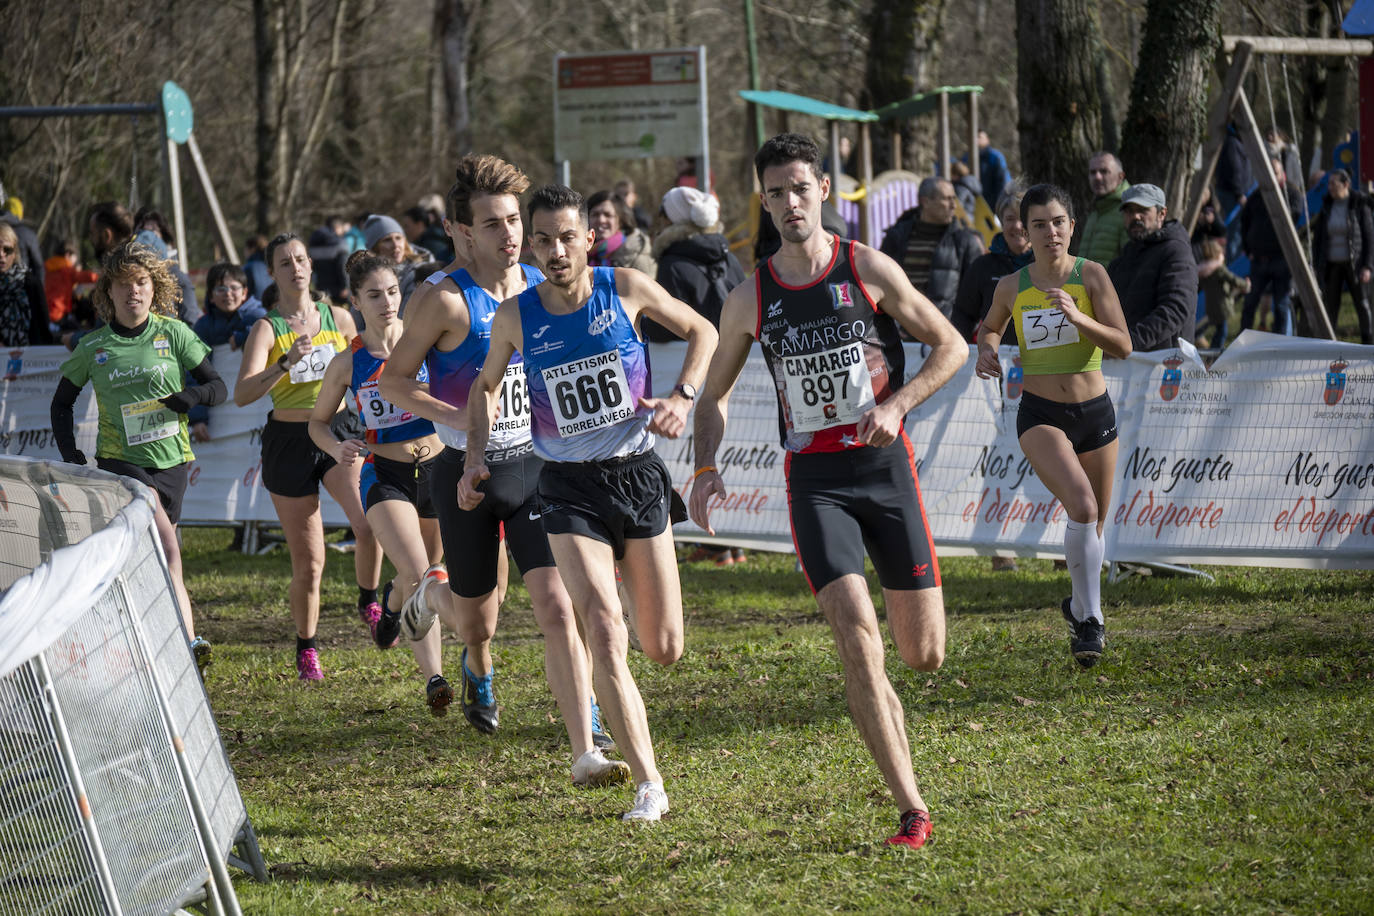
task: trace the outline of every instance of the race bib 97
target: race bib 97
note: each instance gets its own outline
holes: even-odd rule
[[[1062,310],[1056,307],[1027,311],[1022,313],[1022,325],[1024,332],[1024,341],[1027,349],[1038,349],[1078,343],[1080,338],[1076,327],[1070,323]]]
[[[337,353],[336,349],[332,343],[314,345],[311,350],[299,361],[290,367],[289,374],[290,382],[296,384],[309,383],[322,380],[329,363]]]
[[[124,428],[125,441],[130,447],[169,438],[178,434],[180,427],[180,419],[177,413],[157,399],[151,399],[121,405],[121,417]]]
[[[374,430],[380,430],[398,426],[413,420],[414,416],[411,412],[399,409],[380,394],[377,381],[371,380],[358,387],[357,396],[360,415],[366,428]]]
[[[631,401],[629,385],[619,351],[614,350],[549,368],[542,371],[560,437],[567,438],[605,428],[635,416],[635,404]]]
[[[797,432],[813,432],[833,426],[854,423],[875,404],[872,382],[861,341],[815,354],[782,358],[782,363],[786,392],[793,430]]]

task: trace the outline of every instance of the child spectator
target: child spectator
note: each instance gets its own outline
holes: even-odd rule
[[[98,273],[79,269],[76,246],[69,240],[63,239],[54,246],[54,254],[45,263],[45,294],[50,325],[54,332],[74,326],[73,308],[75,287],[82,284],[95,284],[98,279]]]
[[[1248,278],[1240,278],[1225,267],[1225,237],[1205,236],[1201,242],[1202,257],[1198,264],[1199,286],[1204,295],[1205,309],[1205,319],[1196,331],[1195,337],[1199,346],[1205,346],[1203,331],[1209,328],[1215,328],[1211,346],[1218,349],[1225,347],[1229,328],[1229,322],[1234,315],[1234,308],[1237,301],[1251,287]]]

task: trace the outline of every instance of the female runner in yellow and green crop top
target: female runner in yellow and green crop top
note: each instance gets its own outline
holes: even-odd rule
[[[1117,450],[1115,413],[1100,368],[1103,353],[1122,359],[1131,352],[1131,342],[1117,295],[1104,267],[1067,252],[1074,226],[1071,200],[1063,189],[1043,184],[1028,189],[1019,208],[1035,254],[1032,263],[999,281],[978,341],[979,353],[975,371],[980,378],[1001,377],[998,349],[1008,321],[1015,320],[1024,378],[1017,424],[1019,443],[1039,478],[1063,506],[1066,513],[1065,555],[1074,589],[1060,609],[1071,627],[1071,653],[1083,667],[1092,667],[1103,652],[1104,630],[1100,599],[1100,571],[1104,553],[1102,531],[1110,501]]]
[[[262,432],[262,483],[271,495],[293,561],[289,600],[297,636],[296,652],[298,679],[309,684],[323,679],[315,638],[319,615],[320,587],[325,560],[324,534],[318,493],[321,482],[346,514],[356,539],[354,562],[360,594],[359,613],[366,620],[381,614],[375,598],[381,570],[381,553],[359,500],[358,467],[344,468],[314,445],[307,427],[328,365],[334,355],[347,351],[356,330],[348,311],[313,299],[310,288],[312,265],[304,243],[292,233],[275,236],[266,249],[267,263],[279,295],[275,307],[254,324],[245,343],[233,400],[243,407],[270,393],[273,407]]]

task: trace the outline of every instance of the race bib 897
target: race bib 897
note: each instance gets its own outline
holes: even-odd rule
[[[876,403],[862,342],[855,342],[819,353],[783,358],[782,363],[788,405],[791,415],[792,429],[797,432],[813,432],[833,426],[854,423]]]

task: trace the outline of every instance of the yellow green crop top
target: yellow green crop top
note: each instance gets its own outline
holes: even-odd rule
[[[301,408],[313,408],[318,397],[325,371],[334,356],[348,350],[349,340],[337,329],[330,305],[318,301],[315,305],[320,315],[320,329],[312,338],[312,349],[305,357],[290,367],[287,375],[282,377],[270,390],[273,406],[280,409]],[[266,316],[273,328],[273,340],[267,359],[268,366],[289,351],[298,334],[290,328],[279,312],[273,309]]]
[[[1068,321],[1057,307],[1048,304],[1046,294],[1032,284],[1028,265],[1018,272],[1018,291],[1012,306],[1012,314],[1022,358],[1022,367],[1025,375],[1038,375],[1082,372],[1100,369],[1102,355],[1100,348],[1081,335],[1076,327]],[[1073,298],[1077,308],[1088,317],[1095,317],[1092,303],[1082,279],[1083,257],[1078,257],[1069,277],[1060,287]]]

